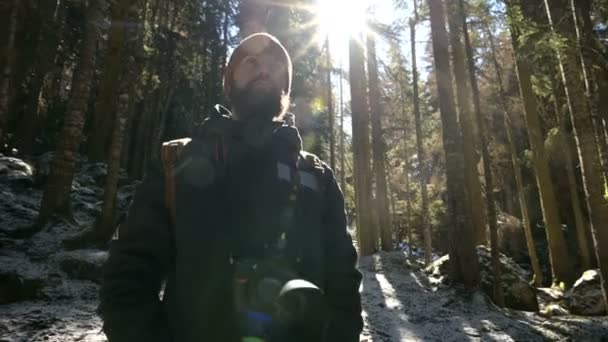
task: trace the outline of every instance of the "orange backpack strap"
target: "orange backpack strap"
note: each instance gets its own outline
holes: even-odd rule
[[[189,137],[165,142],[162,145],[160,154],[164,172],[165,196],[165,204],[170,213],[172,225],[174,226],[176,222],[176,191],[175,170],[175,166],[183,150],[191,140]]]

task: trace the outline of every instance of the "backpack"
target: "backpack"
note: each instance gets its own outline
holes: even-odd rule
[[[162,143],[160,155],[162,164],[165,181],[164,198],[165,205],[169,212],[172,225],[176,224],[176,192],[175,167],[184,149],[192,140],[191,138],[183,138],[164,142]],[[201,126],[200,135],[206,138],[213,144],[214,158],[215,162],[221,165],[225,162],[228,154],[228,145],[226,140],[230,138],[230,128],[232,120],[229,116],[218,113],[206,119]],[[301,140],[295,141],[291,141],[294,139],[287,138],[288,143],[293,147],[294,158],[298,159],[298,169],[306,168],[311,170],[315,176],[319,185],[319,189],[323,195],[330,180],[323,164],[319,158],[315,155],[301,150]],[[293,114],[287,113],[287,120],[282,127],[293,127]]]

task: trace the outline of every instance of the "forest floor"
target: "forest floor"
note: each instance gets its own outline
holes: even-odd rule
[[[483,295],[475,295],[468,299],[456,290],[450,289],[435,290],[426,284],[425,274],[404,267],[405,259],[403,253],[393,252],[360,259],[360,268],[363,273],[362,296],[365,326],[360,340],[369,342],[392,341],[608,341],[608,319],[571,316],[544,318],[534,313],[501,310],[488,303]],[[85,298],[48,301],[42,300],[0,305],[0,341],[5,342],[39,341],[62,342],[82,341],[86,342],[106,341],[105,336],[101,331],[101,320],[95,313],[97,304],[96,287],[93,283],[79,280],[68,280],[69,284],[63,284],[82,296],[86,293]]]
[[[8,160],[0,155],[0,304],[0,319],[0,342],[47,341],[51,342],[94,341],[107,341],[101,330],[102,322],[97,315],[99,271],[105,257],[105,252],[97,250],[64,251],[62,241],[91,223],[101,204],[101,188],[103,172],[99,166],[83,165],[72,188],[72,199],[79,226],[58,221],[46,226],[44,230],[28,239],[11,238],[13,232],[34,219],[41,194],[40,188],[27,170],[20,173],[14,171],[27,166],[15,160]],[[404,253],[399,251],[359,258],[359,268],[364,276],[361,289],[365,326],[360,340],[370,342],[395,341],[608,341],[608,317],[565,316],[546,318],[534,313],[500,309],[493,305],[480,293],[471,294],[455,288],[431,285],[426,274],[408,262]],[[133,184],[123,184],[118,197],[119,210],[123,212],[128,205]]]

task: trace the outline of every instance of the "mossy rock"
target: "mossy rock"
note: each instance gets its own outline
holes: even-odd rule
[[[538,311],[539,307],[537,298],[535,288],[526,281],[527,273],[510,258],[506,257],[504,254],[500,254],[501,274],[501,283],[503,291],[505,306],[513,309],[525,311]],[[476,248],[480,264],[481,288],[488,296],[492,297],[494,278],[491,265],[491,256],[490,249],[481,245]],[[434,282],[446,283],[450,281],[449,276],[449,255],[445,255],[431,264],[425,271],[430,274],[430,277],[439,280]]]
[[[565,296],[568,307],[571,313],[579,315],[590,316],[606,315],[606,305],[601,286],[601,279],[599,270],[595,269],[585,271],[581,277],[576,282],[572,288],[566,292]]]

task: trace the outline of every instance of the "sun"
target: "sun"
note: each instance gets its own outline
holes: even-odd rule
[[[317,18],[319,26],[319,37],[324,42],[328,37],[332,52],[336,51],[340,55],[342,54],[343,46],[347,46],[350,37],[357,37],[362,33],[366,32],[367,28],[367,20],[368,0],[317,0]]]

